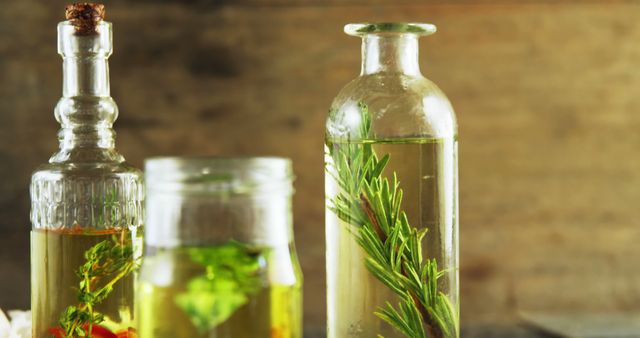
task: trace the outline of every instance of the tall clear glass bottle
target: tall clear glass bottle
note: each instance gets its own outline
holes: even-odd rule
[[[102,21],[104,9],[101,5],[80,4],[67,9],[68,20],[58,24],[58,50],[63,58],[63,95],[55,109],[55,116],[62,126],[59,133],[60,148],[45,165],[40,166],[33,174],[30,188],[32,205],[31,214],[31,284],[33,324],[33,337],[126,337],[134,337],[134,272],[141,252],[144,189],[141,171],[128,165],[114,147],[115,133],[111,127],[119,112],[110,94],[107,57],[112,53],[112,32],[110,23]]]
[[[275,158],[157,158],[147,160],[145,170],[148,191],[144,259],[140,275],[137,306],[140,338],[210,337],[225,338],[302,338],[301,316],[302,312],[301,294],[302,278],[293,241],[291,198],[293,192],[290,160]]]
[[[445,95],[430,81],[421,74],[418,59],[418,37],[435,32],[435,26],[428,24],[382,23],[378,24],[350,24],[345,27],[345,33],[363,38],[361,74],[342,89],[332,104],[326,125],[326,242],[328,310],[328,338],[371,337],[459,337],[457,126],[454,112]]]

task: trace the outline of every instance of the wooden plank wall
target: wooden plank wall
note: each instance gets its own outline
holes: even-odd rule
[[[640,311],[640,132],[640,3],[636,1],[393,1],[373,0],[133,1],[108,1],[109,18],[115,26],[115,53],[111,60],[112,92],[122,111],[116,126],[118,148],[138,167],[145,157],[168,154],[210,154],[278,155],[294,158],[296,175],[295,216],[296,239],[305,275],[305,323],[309,329],[324,327],[324,274],[322,150],[324,115],[336,91],[359,72],[359,40],[344,35],[340,29],[347,22],[389,20],[426,21],[438,24],[439,33],[422,41],[422,70],[448,94],[458,113],[460,125],[462,323],[513,322],[519,311]],[[28,183],[30,172],[56,149],[56,124],[51,111],[61,92],[61,62],[55,51],[55,26],[61,17],[62,1],[22,0],[2,3],[0,27],[0,307],[23,307],[28,305]]]

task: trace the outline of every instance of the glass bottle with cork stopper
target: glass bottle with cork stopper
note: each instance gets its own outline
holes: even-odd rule
[[[134,337],[134,274],[141,252],[144,188],[141,171],[129,165],[115,149],[115,135],[112,125],[118,114],[118,109],[110,94],[107,58],[112,54],[112,32],[111,23],[104,21],[105,10],[102,4],[81,3],[67,6],[66,20],[58,24],[58,51],[63,57],[63,95],[55,108],[55,116],[61,127],[59,134],[59,150],[43,165],[34,172],[31,183],[31,277],[33,328],[33,337]]]

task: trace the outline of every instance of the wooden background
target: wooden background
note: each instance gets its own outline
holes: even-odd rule
[[[640,311],[640,43],[640,1],[528,1],[506,0],[457,1],[273,0],[130,1],[107,1],[108,19],[115,24],[115,53],[111,60],[112,94],[120,106],[121,116],[116,123],[118,149],[134,164],[141,167],[143,158],[156,155],[217,155],[222,154],[277,155],[294,158],[296,171],[295,220],[296,241],[305,275],[305,326],[310,330],[322,330],[324,325],[323,130],[326,111],[335,93],[359,72],[360,41],[342,34],[342,26],[347,22],[392,20],[433,22],[440,28],[438,34],[421,40],[422,71],[447,93],[458,113],[460,128],[460,163],[462,320],[465,326],[515,323],[519,311]],[[61,61],[56,52],[56,24],[62,17],[64,1],[0,1],[0,308],[28,307],[28,183],[31,171],[57,149],[54,106],[61,93]]]

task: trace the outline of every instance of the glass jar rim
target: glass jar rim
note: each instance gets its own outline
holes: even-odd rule
[[[145,160],[145,179],[148,192],[186,193],[191,194],[251,194],[265,192],[283,194],[293,194],[292,182],[294,178],[290,159],[279,157],[153,157]]]
[[[437,31],[437,27],[435,25],[428,23],[400,22],[380,22],[376,23],[350,23],[344,26],[344,31],[345,33],[352,36],[358,36],[360,37],[369,34],[413,34],[421,36],[425,36],[433,34]]]

